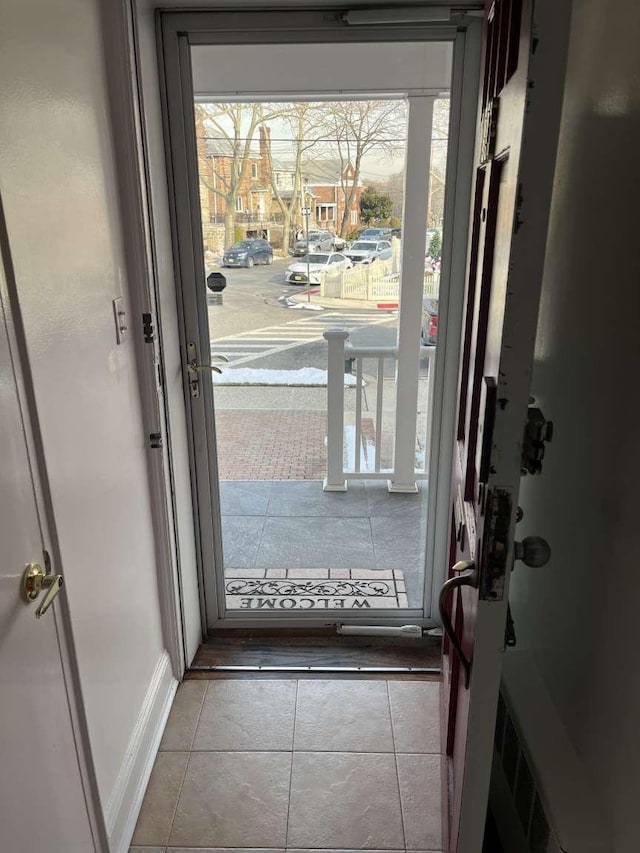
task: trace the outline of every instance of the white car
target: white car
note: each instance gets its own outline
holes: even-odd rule
[[[384,260],[391,258],[393,253],[391,243],[385,240],[358,240],[350,246],[346,253],[354,264],[370,264],[379,259]]]
[[[289,266],[285,275],[285,282],[296,285],[319,284],[321,280],[322,274],[353,267],[351,260],[341,253],[329,252],[312,253]],[[309,282],[307,278],[307,271],[309,275]]]

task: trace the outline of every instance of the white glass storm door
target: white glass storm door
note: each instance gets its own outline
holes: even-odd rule
[[[178,299],[202,590],[209,628],[285,621],[289,624],[432,624],[432,599],[445,577],[449,488],[477,84],[478,36],[463,26],[345,27],[318,21],[316,13],[289,14],[285,30],[278,14],[166,13],[161,28]],[[374,189],[392,203],[368,223],[361,218]],[[227,282],[221,297],[210,289],[221,273]]]

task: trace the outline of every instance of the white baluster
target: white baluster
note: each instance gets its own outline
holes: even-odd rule
[[[349,334],[345,329],[327,329],[322,335],[328,342],[327,372],[327,476],[323,485],[323,491],[347,491],[347,484],[344,473],[344,390],[345,346]]]

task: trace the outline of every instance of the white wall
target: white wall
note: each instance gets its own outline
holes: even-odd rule
[[[640,138],[640,6],[633,0],[610,4],[602,0],[574,0],[570,51],[532,388],[533,395],[556,429],[539,478],[524,478],[520,502],[526,517],[517,527],[518,536],[537,534],[547,538],[553,551],[550,565],[537,571],[517,563],[510,591],[519,649],[533,649],[544,680],[612,824],[614,853],[637,851],[640,834],[640,734],[640,682],[636,628],[640,585],[637,538],[637,478],[640,467],[638,380],[640,364],[639,142]]]
[[[116,347],[111,299],[128,293],[115,175],[113,135],[119,132],[109,117],[100,0],[6,0],[0,32],[0,182],[27,341],[59,547],[100,798],[109,824],[119,820],[119,800],[141,769],[139,751],[147,732],[135,730],[159,690],[170,690],[171,679],[160,620],[145,441],[132,340]],[[129,316],[129,323],[139,335],[138,321]]]

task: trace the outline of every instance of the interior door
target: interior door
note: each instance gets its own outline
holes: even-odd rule
[[[556,22],[544,0],[496,0],[489,5],[484,31],[483,68],[474,193],[468,261],[468,275],[459,380],[457,439],[452,468],[450,524],[450,571],[440,596],[441,617],[446,631],[443,646],[443,751],[446,755],[443,790],[447,793],[445,823],[448,850],[469,853],[481,850],[491,764],[493,735],[508,598],[508,576],[513,563],[513,539],[521,465],[521,447],[527,407],[545,246],[566,49],[565,19]]]
[[[39,620],[35,614],[48,592],[44,588],[38,599],[27,605],[21,595],[21,581],[26,564],[34,562],[44,567],[44,542],[35,491],[35,468],[29,452],[29,423],[22,401],[22,383],[4,277],[0,266],[0,472],[0,484],[2,560],[0,564],[0,767],[0,825],[2,829],[2,848],[13,853],[87,853],[95,850],[80,773],[59,644],[55,602]]]

